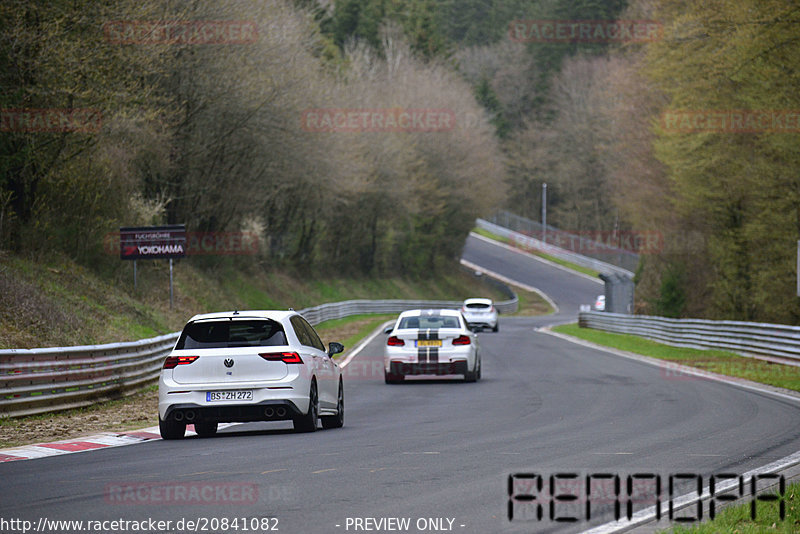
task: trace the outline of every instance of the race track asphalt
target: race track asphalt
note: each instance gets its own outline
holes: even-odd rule
[[[537,330],[540,326],[574,319],[578,309],[603,291],[599,284],[471,237],[464,246],[465,259],[547,292],[559,305],[559,315],[533,318],[501,317],[500,332],[479,334],[484,379],[471,385],[456,379],[412,380],[396,385],[384,385],[381,364],[384,335],[380,335],[346,367],[346,427],[296,435],[289,424],[243,424],[223,430],[216,438],[161,441],[0,465],[0,519],[49,520],[172,520],[170,527],[139,532],[186,532],[176,522],[207,518],[207,532],[267,532],[257,518],[276,518],[267,524],[284,533],[403,532],[452,532],[466,533],[579,531],[590,526],[584,517],[570,525],[548,520],[546,507],[542,521],[508,521],[508,475],[515,473],[639,473],[678,474],[742,473],[800,450],[800,412],[796,403],[718,382],[674,377],[664,369],[568,342]],[[409,518],[409,529],[365,530],[376,525],[365,518]],[[239,518],[238,528],[210,528],[223,518]],[[531,509],[517,504],[518,513]]]

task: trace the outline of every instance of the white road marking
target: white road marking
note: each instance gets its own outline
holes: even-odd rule
[[[634,514],[630,520],[624,521],[613,521],[585,531],[583,534],[607,534],[626,531],[638,526],[652,522],[656,520],[656,507],[652,506]],[[791,401],[800,403],[800,395],[779,392],[764,388],[757,385],[745,384],[730,377],[710,374],[706,371],[700,372],[696,369],[688,366],[677,366],[681,371],[749,390]],[[665,361],[600,345],[567,335],[555,332],[546,327],[539,331],[567,341],[626,358],[635,360],[655,366],[663,366]],[[800,450],[790,455],[761,467],[752,470],[742,475],[746,480],[756,475],[777,473],[800,463]],[[694,491],[673,500],[674,510],[679,510],[695,504],[700,500],[706,500],[710,495],[709,487],[705,486],[699,498]],[[734,480],[723,484],[719,484],[714,492],[718,494],[733,488],[738,483]],[[665,509],[668,503],[664,502],[661,509]]]
[[[369,336],[354,348],[339,365],[342,368],[346,367],[350,362],[353,359],[373,340],[379,335],[382,334],[384,329],[396,321],[392,320],[386,322],[381,325]]]

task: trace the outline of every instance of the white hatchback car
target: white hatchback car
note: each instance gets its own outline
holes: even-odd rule
[[[291,311],[239,311],[197,315],[186,324],[173,350],[164,362],[159,381],[159,427],[163,439],[179,439],[184,436],[187,424],[193,424],[198,435],[204,437],[216,434],[218,423],[292,420],[295,430],[309,432],[316,430],[318,418],[325,429],[344,426],[344,394],[340,367],[331,357],[345,348],[340,343],[332,342],[327,351],[315,330],[299,313]]]
[[[393,326],[386,329],[385,333],[389,334],[385,348],[384,363],[385,379],[386,383],[399,383],[408,375],[464,375],[464,381],[473,382],[481,378],[481,364],[477,335],[469,328],[460,312],[456,310],[411,310],[401,313]]]
[[[485,298],[471,298],[464,301],[461,311],[469,325],[472,327],[492,329],[493,333],[499,331],[499,326],[498,313],[491,299]]]

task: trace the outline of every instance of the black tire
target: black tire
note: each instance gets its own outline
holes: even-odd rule
[[[472,371],[467,370],[465,373],[464,378],[464,382],[471,383],[476,382],[477,378],[477,369]],[[477,360],[476,362],[476,369],[477,367]]]
[[[337,415],[333,416],[322,416],[321,418],[322,428],[327,429],[341,428],[344,424],[344,404],[343,385],[340,379],[337,404]]]
[[[480,359],[478,361],[478,368],[476,374],[476,379],[479,380],[482,378],[482,363]]]
[[[404,379],[404,375],[396,373],[385,372],[385,384],[396,384],[401,383]]]
[[[499,331],[499,320],[495,325],[492,331],[496,333],[497,332]]]
[[[165,440],[175,440],[184,438],[186,428],[186,424],[182,422],[177,422],[173,420],[167,420],[165,421],[159,418],[159,428],[161,436]]]
[[[218,422],[209,423],[211,422],[202,422],[200,423],[195,423],[194,426],[196,432],[199,437],[203,438],[210,437],[214,436],[217,432],[218,428]]]
[[[294,430],[298,432],[315,432],[317,428],[317,422],[319,410],[318,400],[317,385],[315,381],[312,381],[309,397],[310,398],[308,413],[294,418],[293,421]]]

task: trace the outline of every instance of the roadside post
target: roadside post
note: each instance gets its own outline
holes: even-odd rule
[[[542,187],[542,213],[541,217],[542,221],[542,240],[546,245],[547,241],[547,184],[543,182]]]

